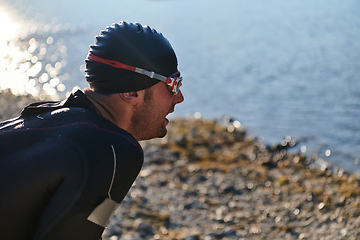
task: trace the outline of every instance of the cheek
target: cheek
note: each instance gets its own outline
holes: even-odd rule
[[[168,114],[168,113],[171,108],[173,104],[173,98],[162,98],[161,101],[159,101],[156,107],[157,111],[160,112],[165,113],[163,114]]]

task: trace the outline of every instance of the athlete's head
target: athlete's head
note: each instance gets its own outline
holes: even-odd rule
[[[89,56],[86,60],[86,78],[93,90],[100,93],[120,93],[136,91],[148,88],[159,82],[156,78],[152,78],[141,73],[136,72],[132,69],[124,69],[123,64],[134,67],[168,77],[178,72],[177,65],[177,59],[173,49],[168,40],[160,33],[148,26],[143,26],[138,23],[131,23],[121,22],[112,25],[104,30],[97,36],[94,44],[90,46]]]
[[[182,102],[184,98],[179,88],[182,80],[177,68],[177,58],[169,42],[162,34],[147,26],[143,26],[138,23],[132,23],[120,22],[104,29],[96,39],[95,44],[91,45],[86,61],[86,78],[92,88],[90,92],[85,93],[92,100],[99,113],[119,127],[129,132],[138,140],[142,140],[166,136],[166,127],[169,121],[166,117],[169,113],[173,112],[176,105]],[[97,95],[105,95],[111,96],[105,99]]]

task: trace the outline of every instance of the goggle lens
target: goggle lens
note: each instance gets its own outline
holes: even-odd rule
[[[166,85],[167,83],[167,88],[169,92],[175,95],[178,94],[180,86],[182,86],[182,82],[183,78],[181,77],[173,77],[175,78],[169,77],[167,80]]]

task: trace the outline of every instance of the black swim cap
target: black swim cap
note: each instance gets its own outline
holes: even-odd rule
[[[100,32],[100,36],[96,36],[95,44],[90,46],[90,53],[98,57],[109,60],[120,62],[132,66],[137,67],[163,75],[167,77],[177,72],[177,59],[174,51],[168,40],[160,33],[148,26],[143,26],[138,23],[131,23],[121,22],[110,26]],[[147,76],[131,71],[110,66],[106,64],[86,59],[86,75],[86,79],[89,83],[91,88],[96,91],[102,93],[121,93],[141,90],[152,86],[160,81]]]

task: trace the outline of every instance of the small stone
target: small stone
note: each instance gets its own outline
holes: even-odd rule
[[[224,231],[225,236],[229,236],[228,237],[236,235],[236,233],[235,229],[231,228],[226,228]]]
[[[114,235],[110,237],[109,236],[109,240],[118,240],[119,239],[118,236]]]
[[[343,228],[340,232],[342,236],[346,236],[348,232],[347,228]]]
[[[151,225],[141,219],[137,219],[137,221],[136,219],[133,226],[135,230],[139,232],[150,233],[152,232],[152,228]]]
[[[188,210],[192,208],[192,204],[190,203],[184,205],[184,209]]]
[[[122,235],[122,230],[120,225],[115,223],[116,224],[109,224],[106,230],[108,236],[117,235]]]
[[[194,235],[188,235],[184,237],[184,240],[199,240],[199,237]]]

